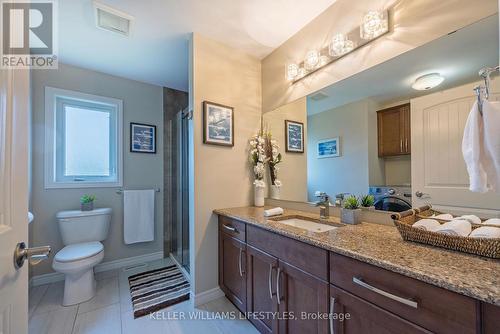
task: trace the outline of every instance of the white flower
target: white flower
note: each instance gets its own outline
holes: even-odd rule
[[[264,164],[260,163],[256,163],[258,164],[254,166],[254,174],[258,176],[262,175],[264,174],[265,168]]]
[[[254,187],[261,188],[265,188],[265,186],[266,186],[264,181],[262,180],[255,180],[253,184],[256,186]]]
[[[282,182],[281,181],[276,179],[274,182],[274,185],[277,187],[281,187],[282,186]]]

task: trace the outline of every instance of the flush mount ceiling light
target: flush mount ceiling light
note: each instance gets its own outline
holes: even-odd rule
[[[428,90],[433,88],[441,84],[445,79],[445,78],[438,73],[430,73],[417,78],[412,86],[413,89],[418,90]]]
[[[337,33],[332,36],[329,44],[319,49],[313,49],[307,52],[304,60],[287,64],[285,67],[285,79],[294,83],[328,65],[346,55],[367,44],[380,37],[389,31],[389,10],[380,11],[371,10],[364,15],[361,24],[347,34],[343,33]]]
[[[379,11],[373,10],[366,13],[363,17],[362,23],[360,27],[360,34],[361,38],[369,40],[373,39],[383,34],[388,31],[388,19],[386,15],[387,11]]]

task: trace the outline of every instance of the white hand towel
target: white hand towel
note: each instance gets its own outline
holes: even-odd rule
[[[489,225],[496,225],[500,226],[500,218],[493,218],[489,219],[483,222],[482,224]]]
[[[483,110],[484,138],[485,161],[484,163],[487,176],[487,183],[492,190],[500,193],[500,102],[496,101],[483,101]]]
[[[471,232],[471,224],[469,221],[460,219],[456,219],[451,221],[450,221],[443,224],[437,229],[436,228],[435,232],[452,235],[461,236],[468,236]]]
[[[434,215],[430,217],[432,218],[444,220],[448,220],[449,221],[454,219],[453,215],[446,213],[447,214],[444,214]]]
[[[127,190],[123,192],[124,200],[124,240],[125,244],[129,244],[152,241],[154,240],[154,212],[155,190],[151,189],[152,190]]]
[[[470,223],[477,224],[481,224],[481,219],[478,217],[474,215],[464,215],[456,219],[463,219],[469,221]]]
[[[278,207],[270,209],[264,211],[264,216],[267,217],[275,216],[280,215],[284,213],[284,211],[281,207]]]
[[[500,238],[500,228],[496,227],[484,226],[476,229],[471,232],[469,236],[475,238]]]
[[[434,231],[438,229],[441,225],[437,220],[433,219],[422,219],[411,225],[415,228],[417,228],[428,231]]]
[[[469,189],[474,192],[481,192],[483,193],[488,191],[487,182],[487,175],[484,166],[485,158],[483,134],[484,130],[483,120],[481,114],[479,113],[477,100],[470,111],[465,127],[462,143],[462,151],[469,176],[470,185]]]

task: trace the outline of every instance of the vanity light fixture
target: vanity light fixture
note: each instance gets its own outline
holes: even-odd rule
[[[345,34],[339,33],[335,35],[334,35],[331,42],[329,46],[329,52],[330,56],[334,57],[338,57],[348,53],[352,51],[354,48],[354,42],[348,39],[348,38]]]
[[[382,11],[372,10],[367,12],[363,17],[362,23],[360,27],[360,37],[366,40],[371,40],[387,32],[388,30],[388,22],[387,11]]]
[[[438,73],[430,73],[417,78],[412,86],[413,89],[418,90],[428,90],[433,88],[441,84],[445,79],[445,78]]]
[[[305,57],[302,62],[287,64],[285,68],[285,76],[288,81],[294,83],[335,61],[389,32],[389,10],[380,11],[376,10],[371,10],[364,15],[361,24],[348,33],[337,33],[332,36],[329,44],[319,49],[312,49],[307,52]]]

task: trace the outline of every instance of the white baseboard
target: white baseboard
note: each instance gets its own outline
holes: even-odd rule
[[[194,307],[199,306],[220,298],[224,296],[224,292],[219,288],[221,287],[217,287],[200,293],[193,296],[193,292],[191,296],[194,301]]]
[[[163,258],[163,252],[159,251],[161,252],[157,252],[138,256],[121,259],[105,262],[98,264],[94,269],[95,273],[102,272],[122,268],[124,267],[136,265],[161,259]],[[56,272],[34,276],[30,280],[30,286],[37,286],[56,282],[64,280],[64,274]]]

